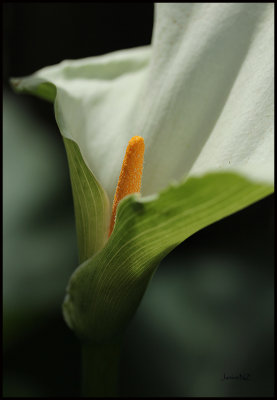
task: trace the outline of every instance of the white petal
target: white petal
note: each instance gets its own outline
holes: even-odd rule
[[[85,160],[112,200],[128,140],[136,134],[145,137],[146,152],[142,188],[143,196],[155,193],[168,185],[171,180],[180,180],[184,176],[229,169],[243,173],[256,180],[273,181],[273,3],[158,3],[156,10],[152,47],[132,49],[78,61],[67,61],[56,66],[43,69],[31,77],[20,81],[21,88],[30,87],[44,81],[52,82],[58,87],[55,105],[56,117],[62,134],[75,140],[79,145]]]
[[[106,190],[111,204],[112,202],[126,146],[129,140],[135,133],[131,132],[129,126],[128,111],[135,106],[137,97],[149,58],[150,52],[149,46],[125,51],[117,52],[100,57],[91,58],[91,65],[88,64],[88,60],[79,60],[74,63],[68,62],[68,74],[64,69],[58,71],[58,79],[51,79],[58,88],[55,106],[57,122],[63,135],[73,139],[78,143],[85,161]],[[84,74],[83,68],[88,69],[88,73]]]
[[[152,55],[148,76],[143,90],[140,95],[136,125],[136,131],[145,136],[146,154],[143,181],[144,194],[161,190],[171,179],[178,179],[187,174],[192,175],[220,169],[232,169],[246,174],[254,179],[273,181],[273,4],[260,3],[244,4],[213,3],[169,4],[164,3],[157,6]]]
[[[130,130],[131,122],[131,110],[136,109],[137,98],[150,56],[150,46],[143,47],[120,51],[97,57],[93,57],[80,60],[67,60],[57,65],[45,68],[26,78],[12,80],[18,90],[25,90],[34,92],[38,85],[44,82],[53,83],[57,89],[55,104],[56,119],[61,132],[64,136],[77,142],[88,166],[106,190],[112,204],[113,197],[126,147],[130,138],[137,133]]]

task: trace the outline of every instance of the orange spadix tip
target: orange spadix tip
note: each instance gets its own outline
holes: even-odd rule
[[[139,136],[135,136],[130,139],[127,147],[122,165],[120,174],[115,194],[113,203],[111,220],[110,225],[109,236],[111,235],[114,226],[117,207],[119,202],[127,195],[133,193],[140,192],[142,175],[143,170],[144,152],[145,147],[143,138]]]

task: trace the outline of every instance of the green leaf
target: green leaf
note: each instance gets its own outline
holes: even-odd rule
[[[88,168],[85,163],[81,155],[78,145],[70,139],[64,138],[64,142],[68,159],[73,196],[77,233],[80,263],[84,261],[93,255],[102,248],[107,240],[107,236],[110,216],[109,201],[105,192],[102,187]]]
[[[235,174],[222,172],[208,174],[202,177],[193,177],[179,184],[171,186],[164,191],[157,195],[146,198],[141,198],[137,195],[128,196],[120,202],[114,230],[104,249],[82,264],[75,272],[70,280],[64,305],[64,315],[69,325],[82,340],[98,342],[110,341],[120,335],[135,311],[143,295],[152,275],[155,271],[159,263],[170,251],[184,240],[196,232],[212,223],[221,219],[272,193],[273,189],[272,185],[254,183],[247,179]]]

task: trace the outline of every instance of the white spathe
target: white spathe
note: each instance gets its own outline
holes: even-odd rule
[[[125,50],[98,57],[63,62],[55,66],[45,68],[26,78],[14,80],[18,89],[30,90],[42,82],[51,82],[58,88],[55,103],[56,119],[62,134],[76,141],[88,166],[107,192],[111,203],[128,141],[134,135],[144,136],[146,149],[142,188],[142,195],[154,194],[164,188],[172,181],[187,176],[202,174],[207,172],[229,170],[236,171],[258,181],[273,182],[274,173],[273,150],[273,39],[274,10],[273,3],[160,3],[155,6],[155,21],[151,46]]]

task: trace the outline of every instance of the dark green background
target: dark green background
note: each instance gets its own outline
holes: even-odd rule
[[[27,75],[42,67],[68,59],[87,57],[111,51],[150,43],[151,38],[153,11],[153,4],[99,3],[19,3],[7,3],[3,5],[4,17],[4,140],[4,369],[4,397],[23,396],[35,397],[56,396],[73,397],[79,395],[80,381],[80,361],[79,344],[61,317],[61,305],[69,276],[77,265],[77,253],[73,209],[67,163],[61,138],[55,123],[52,105],[31,97],[14,95],[8,85],[8,77]],[[273,396],[273,195],[262,201],[199,232],[182,244],[162,262],[126,334],[121,373],[122,396]],[[249,380],[222,380],[224,375],[249,374]]]

